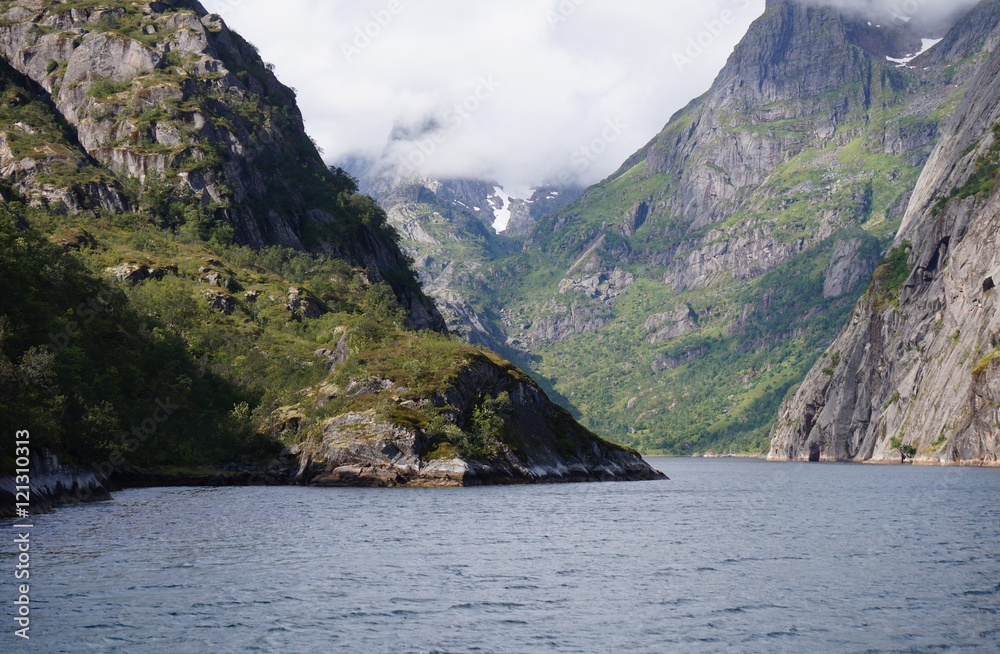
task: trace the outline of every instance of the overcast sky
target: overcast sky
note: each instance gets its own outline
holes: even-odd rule
[[[308,131],[325,151],[326,160],[335,164],[351,154],[378,155],[384,150],[394,125],[414,126],[432,118],[441,126],[434,140],[423,140],[420,153],[403,152],[428,175],[497,179],[512,192],[523,193],[529,186],[556,180],[592,183],[613,172],[626,158],[659,132],[672,113],[706,90],[752,21],[764,11],[764,0],[298,0],[234,0],[202,0],[208,10],[220,13],[230,26],[255,44],[283,82],[296,88]],[[946,4],[948,0],[897,0],[899,4]]]

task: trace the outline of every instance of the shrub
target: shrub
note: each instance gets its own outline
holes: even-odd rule
[[[116,82],[106,78],[93,82],[87,92],[88,96],[95,99],[104,99],[123,92],[132,86],[130,82]]]
[[[904,285],[909,278],[912,270],[909,260],[912,250],[912,246],[908,241],[892,249],[886,257],[880,261],[874,275],[873,291],[878,305],[889,303],[898,304],[900,293]]]

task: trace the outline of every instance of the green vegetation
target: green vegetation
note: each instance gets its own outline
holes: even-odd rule
[[[101,79],[93,83],[88,90],[89,97],[102,100],[114,95],[121,93],[127,90],[131,87],[131,82],[117,82],[107,79]]]
[[[965,185],[955,191],[956,196],[964,199],[974,196],[989,196],[995,188],[1000,174],[1000,123],[993,126],[993,141],[987,152],[978,158],[975,165],[973,174]]]
[[[64,452],[76,461],[121,461],[143,466],[205,467],[246,457],[272,455],[288,443],[316,436],[328,418],[350,411],[374,411],[384,420],[439,435],[435,447],[450,445],[461,455],[489,459],[505,445],[509,396],[483,397],[463,425],[440,420],[437,408],[409,409],[399,403],[445,393],[465,367],[479,359],[507,370],[512,384],[523,378],[511,365],[482,350],[440,334],[411,332],[399,303],[385,284],[369,285],[344,261],[277,247],[258,252],[220,242],[210,230],[207,240],[156,213],[55,216],[16,200],[0,207],[0,429],[32,428],[36,445]],[[336,396],[324,405],[302,402],[303,390],[333,384],[343,389],[356,380],[386,379],[404,391],[396,402],[382,395]],[[304,288],[323,308],[323,314],[300,318],[287,307],[289,286]],[[331,375],[314,353],[319,348],[334,349],[343,335],[350,345],[350,359]],[[107,270],[125,261],[156,272],[136,283],[109,283]],[[90,244],[69,252],[54,243],[82,233]],[[292,426],[276,422],[284,407],[295,407],[299,420]],[[207,282],[206,268],[219,274],[218,283]]]
[[[901,461],[904,462],[908,459],[916,458],[917,452],[915,445],[903,444],[902,439],[898,437],[891,439],[890,447],[895,451],[899,453],[901,457]]]
[[[886,257],[880,261],[874,275],[874,281],[871,292],[877,306],[891,304],[898,306],[900,293],[904,284],[909,278],[912,272],[912,267],[909,262],[912,251],[912,245],[907,242],[892,249]]]
[[[463,456],[472,460],[489,460],[500,453],[506,439],[507,425],[506,421],[512,409],[511,401],[509,395],[505,392],[496,398],[487,397],[474,409],[471,428],[468,432],[458,438],[454,444]]]
[[[67,123],[54,113],[48,103],[31,91],[26,81],[5,62],[0,59],[0,123],[2,132],[13,157],[19,159],[30,158],[35,161],[39,181],[59,187],[70,188],[110,179],[100,169],[92,165],[84,153],[73,144],[74,138],[72,130]]]
[[[948,194],[938,197],[932,210],[935,215],[940,214],[952,199],[957,198],[966,199],[972,197],[989,197],[995,189],[1000,175],[1000,122],[992,128],[992,143],[985,153],[976,160],[972,175],[964,185],[954,187]],[[969,154],[978,147],[978,143],[972,143],[965,155]]]
[[[836,351],[830,359],[830,365],[822,370],[823,374],[828,376],[832,376],[835,372],[841,361],[841,356],[839,351]]]
[[[5,431],[30,428],[34,445],[68,453],[79,460],[102,461],[118,455],[135,464],[152,464],[166,461],[200,463],[235,457],[242,454],[259,455],[273,451],[273,446],[246,431],[231,413],[251,396],[196,358],[180,334],[160,320],[138,310],[126,289],[110,286],[90,271],[86,257],[64,253],[35,230],[18,227],[33,217],[23,204],[13,202],[0,207],[0,322],[0,417]],[[190,310],[190,325],[197,325],[199,307],[191,296],[172,295],[171,300],[187,299],[184,307],[168,307],[177,315]]]
[[[999,346],[982,358],[972,370],[974,377],[980,377],[986,373],[994,361],[1000,360],[1000,346]]]
[[[673,185],[665,176],[646,175],[641,162],[596,187],[562,213],[545,220],[537,233],[556,232],[544,240],[545,255],[521,254],[516,262],[502,261],[492,267],[500,288],[513,287],[505,305],[533,307],[513,317],[515,323],[532,323],[544,315],[539,298],[552,297],[552,290],[584,250],[598,244],[594,254],[607,269],[634,260],[628,268],[639,280],[610,306],[573,296],[555,296],[554,301],[590,311],[607,322],[605,328],[532,348],[533,358],[521,356],[517,361],[551,382],[551,387],[590,428],[649,452],[688,454],[703,452],[758,452],[766,448],[770,429],[781,402],[795,388],[842,327],[863,285],[836,299],[824,298],[824,273],[837,242],[860,239],[862,259],[873,259],[898,226],[904,198],[920,169],[856,137],[845,146],[805,151],[774,170],[765,184],[728,219],[692,236],[682,221],[654,214],[631,239],[612,232],[626,210],[646,198],[652,204],[671,196]],[[846,225],[827,240],[809,243],[804,251],[773,270],[745,281],[723,275],[709,287],[679,292],[657,281],[663,270],[644,264],[689,238],[721,232],[720,242],[763,229],[780,243],[808,242],[815,232],[817,216],[841,215]],[[697,331],[654,346],[643,324],[648,317],[685,302],[699,318]],[[898,295],[898,253],[892,256],[891,293]],[[511,268],[525,271],[518,281],[508,282],[502,276]],[[829,359],[829,374],[839,365],[839,352]]]

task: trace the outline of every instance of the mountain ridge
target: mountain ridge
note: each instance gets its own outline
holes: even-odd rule
[[[998,140],[1000,136],[1000,55],[995,48],[949,125],[947,138],[942,140],[924,170],[895,241],[897,260],[881,267],[873,287],[854,311],[852,319],[824,358],[829,364],[824,370],[812,371],[797,394],[787,401],[773,433],[770,460],[851,460],[855,461],[912,459],[921,463],[999,465],[997,370],[994,364],[999,330],[994,289],[1000,265],[996,255],[998,196],[996,192]]]
[[[451,289],[460,294],[497,347],[525,367],[591,427],[652,452],[766,451],[771,424],[786,393],[800,382],[846,320],[901,223],[914,186],[940,135],[940,125],[954,111],[982,62],[988,25],[996,25],[996,3],[985,2],[953,24],[898,19],[882,24],[826,7],[787,0],[768,3],[708,92],[676,113],[661,133],[573,204],[542,217],[516,254],[483,263],[475,279],[453,281]],[[894,61],[923,49],[923,38],[943,36],[945,40],[917,59],[902,65]]]
[[[86,493],[99,498],[118,484],[318,483],[324,475],[352,485],[448,485],[661,479],[634,451],[602,440],[557,407],[516,368],[498,356],[445,335],[445,322],[419,285],[386,216],[343,170],[327,168],[305,132],[291,90],[279,84],[255,50],[195,1],[139,3],[19,0],[0,5],[0,222],[0,415],[6,430],[31,430],[38,498]],[[4,512],[13,508],[13,476],[0,479]],[[2,449],[0,476],[13,474],[13,449]]]

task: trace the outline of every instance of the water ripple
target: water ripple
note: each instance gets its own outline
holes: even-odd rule
[[[673,478],[671,482],[574,486],[384,491],[365,489],[155,489],[121,492],[109,503],[62,510],[36,520],[32,576],[36,612],[31,652],[295,652],[322,651],[408,653],[507,652],[956,652],[1000,650],[1000,508],[998,471],[834,466],[769,465],[751,461],[656,461]],[[0,567],[10,569],[12,553],[0,552]]]

